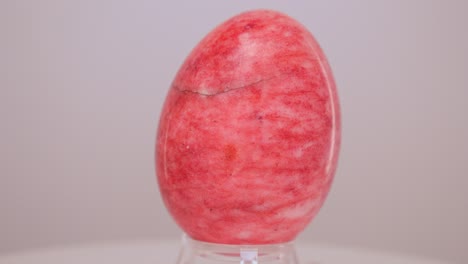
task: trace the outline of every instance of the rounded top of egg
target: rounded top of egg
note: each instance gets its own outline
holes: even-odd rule
[[[180,69],[174,81],[173,85],[182,89],[210,95],[241,87],[280,75],[293,74],[302,71],[310,71],[319,75],[332,75],[328,64],[317,42],[307,29],[297,21],[282,13],[270,10],[256,10],[242,13],[226,21],[218,26],[202,39],[189,55]],[[325,76],[329,82],[333,82],[332,76]],[[310,61],[318,59],[318,63]]]
[[[337,164],[340,141],[340,112],[337,94],[331,71],[323,53],[313,36],[297,21],[279,12],[267,10],[256,10],[237,15],[216,27],[193,49],[179,70],[167,95],[160,119],[156,145],[156,166],[159,185],[165,205],[181,228],[194,239],[209,242],[228,244],[267,244],[285,242],[294,239],[316,215],[323,203],[331,185]]]

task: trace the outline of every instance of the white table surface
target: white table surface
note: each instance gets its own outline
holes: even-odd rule
[[[181,242],[176,240],[158,241],[139,241],[129,241],[98,243],[75,246],[59,247],[26,251],[3,255],[0,255],[0,264],[92,264],[96,263],[103,264],[175,264]],[[296,249],[301,264],[403,264],[447,264],[449,263],[420,257],[400,255],[392,253],[375,251],[366,249],[352,248],[315,244],[310,244],[296,243]]]

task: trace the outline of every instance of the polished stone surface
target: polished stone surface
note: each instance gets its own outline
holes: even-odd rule
[[[259,10],[244,13],[229,19],[209,33],[194,49],[184,62],[176,76],[168,93],[160,120],[156,146],[156,160],[158,181],[165,204],[176,221],[186,233],[197,240],[230,244],[260,244],[290,241],[311,221],[322,205],[331,185],[336,167],[340,142],[340,113],[337,94],[332,74],[324,54],[316,41],[306,28],[290,17],[274,11]]]

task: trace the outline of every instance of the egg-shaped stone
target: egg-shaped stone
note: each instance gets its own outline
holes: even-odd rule
[[[156,143],[156,166],[158,182],[164,203],[180,227],[195,240],[227,244],[266,244],[286,242],[294,239],[316,215],[325,200],[335,173],[340,143],[340,113],[337,93],[331,70],[323,52],[310,32],[298,22],[285,14],[268,10],[257,10],[240,14],[224,22],[209,33],[191,52],[179,70],[168,92],[160,118]]]

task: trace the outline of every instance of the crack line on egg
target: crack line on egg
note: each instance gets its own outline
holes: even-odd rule
[[[190,93],[208,97],[226,93],[237,90],[250,87],[251,86],[264,82],[269,81],[278,77],[280,76],[272,76],[272,77],[261,79],[257,81],[244,85],[237,87],[232,88],[228,88],[224,90],[211,93],[207,92],[203,92],[195,91],[189,88],[185,89],[183,89],[176,85],[173,85],[174,88],[180,92],[185,93]]]

